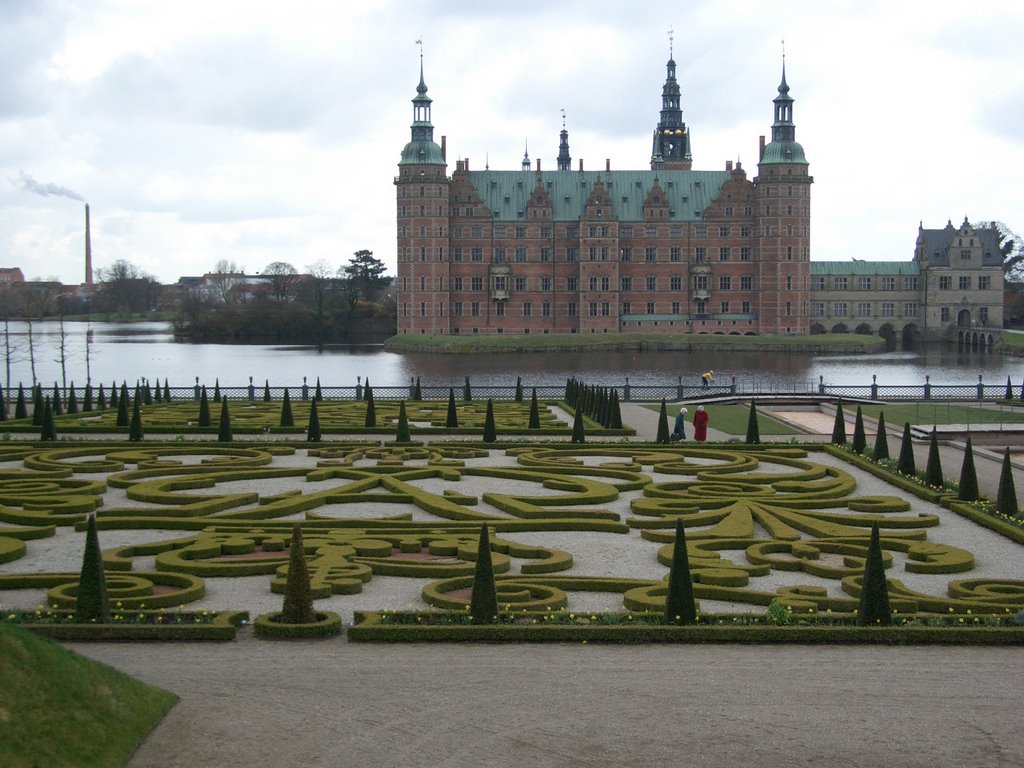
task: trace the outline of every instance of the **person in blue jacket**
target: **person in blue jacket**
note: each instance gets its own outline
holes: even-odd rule
[[[677,415],[675,419],[673,431],[671,437],[672,441],[686,440],[685,429],[685,417],[687,413],[687,408],[682,407]]]

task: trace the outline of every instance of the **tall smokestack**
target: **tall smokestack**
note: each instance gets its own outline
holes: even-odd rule
[[[91,247],[90,218],[90,214],[89,205],[85,204],[85,282],[87,286],[92,287],[93,283],[92,256]]]

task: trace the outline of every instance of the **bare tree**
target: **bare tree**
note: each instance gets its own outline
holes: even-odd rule
[[[208,281],[214,286],[218,299],[224,303],[232,303],[240,300],[243,294],[236,288],[243,282],[244,270],[233,261],[222,259],[215,264],[213,272],[208,275]]]
[[[328,294],[330,290],[332,278],[334,271],[329,263],[324,259],[320,259],[310,265],[306,265],[306,269],[309,276],[308,293],[311,310],[318,323],[322,321],[324,317]]]
[[[120,258],[108,267],[98,269],[97,274],[102,284],[97,300],[100,305],[106,305],[107,310],[129,315],[154,308],[158,303],[160,288],[159,284],[153,276],[146,273],[134,264]]]
[[[268,281],[269,288],[268,292],[271,298],[279,302],[291,301],[294,297],[297,287],[300,282],[300,277],[294,266],[285,262],[276,261],[270,264],[263,270],[263,275]]]

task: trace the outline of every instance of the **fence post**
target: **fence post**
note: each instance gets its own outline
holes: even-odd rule
[[[199,377],[197,376],[195,377],[194,398],[196,401],[200,401],[201,391],[199,381]]]
[[[303,382],[301,392],[301,396],[303,401],[308,400],[309,394],[308,386],[307,381],[307,376],[303,376]]]
[[[252,376],[249,377],[248,394],[248,401],[254,401],[255,397],[255,391],[253,382],[253,378]]]
[[[819,394],[824,394],[825,390],[824,384],[823,381],[823,375],[819,375],[819,383],[818,390]]]
[[[355,392],[355,397],[356,401],[362,401],[362,395],[361,376],[357,376],[357,384]]]
[[[629,379],[627,375],[625,378],[624,393],[623,398],[624,402],[630,402],[630,388]]]
[[[730,393],[734,395],[736,394],[736,376],[733,374],[731,377]]]
[[[680,401],[684,399],[684,395],[681,374],[678,378],[676,400]]]
[[[872,375],[871,395],[871,399],[877,400],[877,382],[876,384],[877,375]]]
[[[978,377],[977,394],[977,398],[980,402],[984,397],[984,386],[982,382],[982,374],[979,374]]]
[[[931,392],[930,377],[928,374],[925,378],[924,391],[924,399],[930,399]]]

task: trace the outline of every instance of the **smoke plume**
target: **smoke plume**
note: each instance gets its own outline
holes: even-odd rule
[[[53,183],[46,183],[40,182],[22,170],[20,170],[18,179],[11,181],[25,191],[44,196],[57,196],[64,197],[83,202],[85,202],[84,198],[80,195],[72,190]]]

